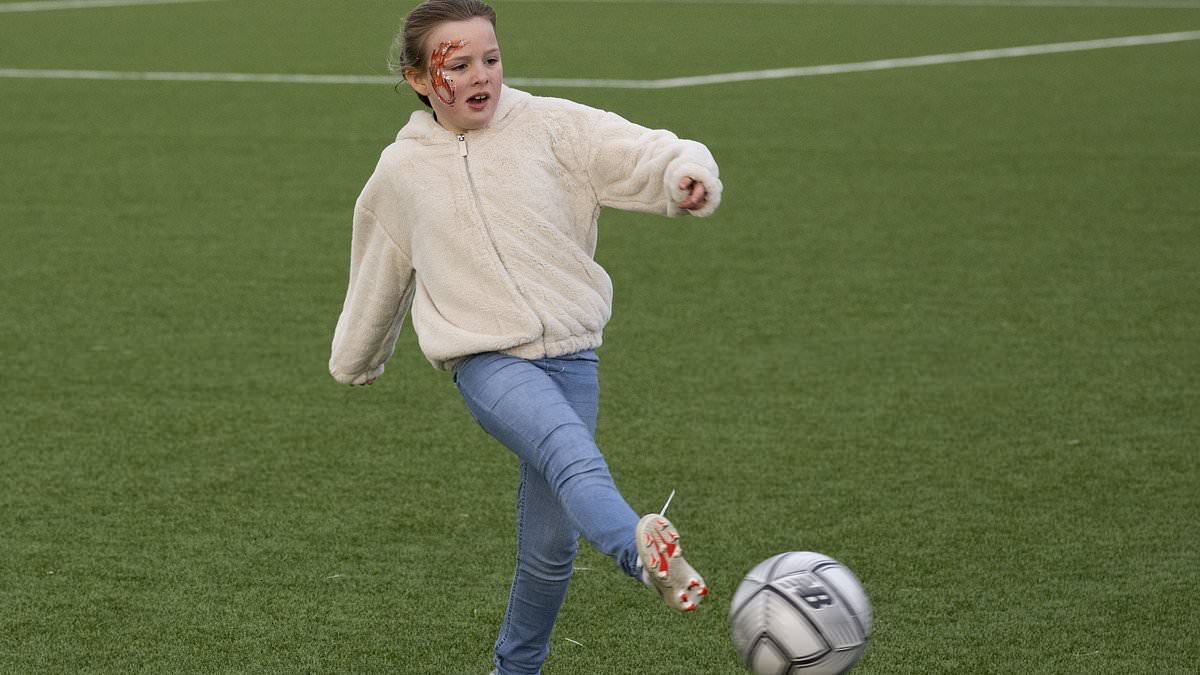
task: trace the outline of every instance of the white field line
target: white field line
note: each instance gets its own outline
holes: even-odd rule
[[[245,73],[191,72],[158,72],[34,69],[0,68],[0,78],[136,81],[204,82],[328,84],[355,85],[366,84],[373,85],[398,83],[398,78],[384,76],[331,74],[331,75],[296,74]],[[510,79],[506,79],[506,83],[512,83]]]
[[[654,0],[658,4],[700,5],[705,4],[736,5],[844,6],[880,6],[897,7],[914,6],[953,7],[1076,8],[1184,9],[1200,9],[1200,0]],[[505,0],[509,2],[551,3],[558,4],[587,3],[620,3],[645,2],[645,0]]]
[[[614,88],[665,89],[726,83],[842,74],[976,61],[1160,44],[1200,40],[1200,31],[1180,32],[1111,38],[982,50],[912,57],[895,58],[860,62],[739,72],[698,76],[652,80],[564,80],[528,78],[523,81],[524,86],[539,86]]]
[[[505,82],[514,86],[605,89],[667,89],[727,83],[820,76],[1042,55],[1172,43],[1200,40],[1200,31],[1187,31],[982,50],[837,64],[810,66],[650,80],[528,78],[506,78]],[[291,83],[307,84],[374,85],[394,85],[398,80],[389,76],[178,72],[150,72],[0,68],[0,78],[198,82]]]
[[[74,9],[80,9],[142,5],[176,4],[221,1],[219,0],[39,0],[41,1],[0,3],[0,13],[13,12],[29,12]]]

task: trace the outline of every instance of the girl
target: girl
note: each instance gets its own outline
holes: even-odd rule
[[[548,655],[550,634],[564,598],[580,536],[613,559],[625,573],[651,586],[675,610],[693,611],[708,591],[700,575],[684,560],[677,530],[659,513],[638,518],[617,489],[594,439],[598,402],[597,348],[610,313],[610,277],[593,259],[601,206],[663,214],[708,216],[718,207],[722,188],[715,162],[704,145],[630,123],[614,114],[559,99],[539,97],[504,86],[494,10],[479,0],[427,0],[409,14],[395,43],[395,67],[430,111],[416,111],[382,156],[355,205],[349,286],[333,340],[330,371],[342,384],[369,385],[383,373],[406,315],[411,314],[422,352],[434,367],[449,371],[475,420],[521,459],[517,507],[517,565],[493,660],[498,675],[536,675]]]

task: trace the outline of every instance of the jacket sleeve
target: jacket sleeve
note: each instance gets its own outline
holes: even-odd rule
[[[590,181],[601,205],[616,208],[656,213],[672,216],[689,214],[702,217],[711,215],[720,204],[722,189],[718,166],[707,147],[695,141],[680,139],[670,131],[649,129],[628,121],[611,112],[593,111],[586,131],[589,141],[587,162]],[[704,184],[707,192],[706,204],[699,209],[684,212],[675,205],[687,195],[679,186],[680,181],[687,176]]]
[[[370,181],[355,206],[348,291],[333,339],[329,368],[333,377],[341,384],[363,384],[380,376],[384,370],[384,364],[392,355],[406,315],[411,307],[415,285],[415,276],[410,257],[395,241],[375,209],[369,203],[376,194],[373,188],[381,181],[377,173]]]

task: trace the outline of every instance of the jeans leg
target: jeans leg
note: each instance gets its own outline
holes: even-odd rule
[[[587,522],[608,522],[607,543],[601,543],[584,533],[594,546],[615,558],[627,573],[636,573],[636,555],[632,532],[638,518],[619,495],[594,440],[598,397],[595,359],[549,359],[531,362],[500,355],[479,355],[460,365],[455,378],[473,415],[487,431],[511,448],[521,459],[518,505],[517,564],[505,617],[495,649],[498,673],[536,675],[548,655],[550,635],[567,590],[580,531],[567,499],[577,500],[574,511],[582,511]],[[546,468],[554,478],[547,481]]]
[[[558,614],[567,593],[578,545],[578,535],[543,478],[526,463],[521,462],[517,509],[517,562],[505,615],[495,647],[496,664],[501,673],[516,675],[535,675],[549,654],[551,634]]]
[[[589,426],[577,413],[551,375],[537,365],[560,360],[533,362],[500,354],[482,354],[467,359],[456,369],[456,381],[470,411],[483,428],[509,448],[543,478],[572,524],[593,547],[614,559],[625,573],[631,576],[638,575],[634,531],[638,518],[617,489]]]

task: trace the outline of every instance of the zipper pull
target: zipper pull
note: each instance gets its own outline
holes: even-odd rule
[[[465,134],[458,134],[457,138],[460,156],[464,158],[468,156],[467,145]]]

